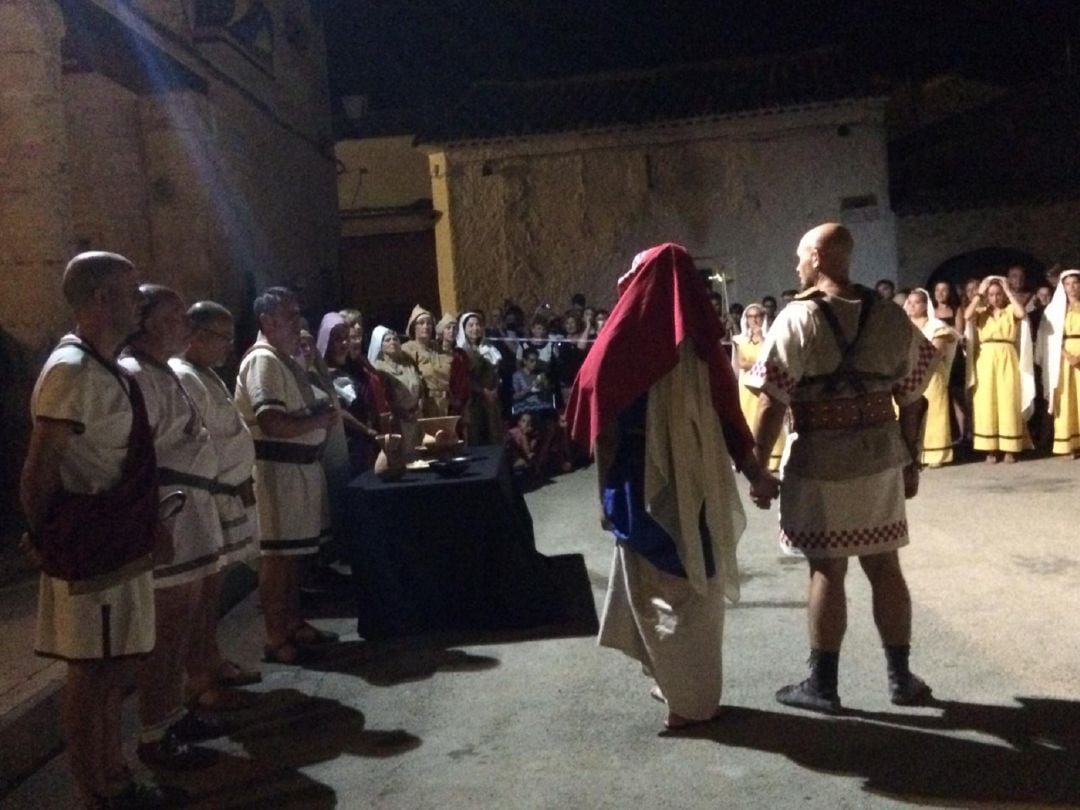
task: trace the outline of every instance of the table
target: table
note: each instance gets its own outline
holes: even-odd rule
[[[459,477],[444,478],[429,470],[409,471],[399,481],[383,481],[369,471],[353,480],[346,489],[347,541],[358,607],[358,631],[365,638],[383,638],[451,628],[499,629],[542,625],[562,619],[554,565],[536,550],[531,516],[513,476],[503,447],[469,447],[462,453],[470,458],[469,468]]]

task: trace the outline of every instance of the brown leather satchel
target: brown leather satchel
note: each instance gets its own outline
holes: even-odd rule
[[[50,576],[67,581],[84,580],[112,572],[150,554],[154,546],[159,519],[158,477],[152,434],[141,390],[131,374],[104,359],[88,344],[71,340],[64,344],[78,347],[105,367],[125,389],[133,411],[132,425],[119,484],[104,492],[92,494],[62,492],[50,506],[47,519],[31,539],[43,561],[42,569]]]

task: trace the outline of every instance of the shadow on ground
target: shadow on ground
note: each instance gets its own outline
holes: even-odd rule
[[[421,739],[403,730],[372,730],[366,728],[363,713],[336,701],[309,696],[295,690],[275,690],[262,695],[256,708],[230,715],[235,726],[219,762],[212,767],[186,776],[168,779],[169,783],[184,788],[192,795],[191,808],[330,808],[338,805],[338,799],[333,790],[305,775],[301,769],[341,757],[381,758],[401,755],[420,747]]]
[[[1053,699],[1017,697],[1017,706],[984,705],[954,701],[934,701],[941,714],[847,711],[838,719],[736,707],[726,708],[722,720],[666,735],[713,740],[719,744],[780,754],[804,767],[823,772],[862,778],[864,790],[914,803],[949,801],[963,804],[1027,802],[1069,806],[1080,806],[1080,703]],[[994,742],[971,739],[971,731],[997,738]],[[968,734],[963,738],[950,734],[956,732]]]

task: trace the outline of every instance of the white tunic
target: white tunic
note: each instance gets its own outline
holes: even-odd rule
[[[31,403],[32,418],[71,422],[77,431],[70,439],[60,460],[60,479],[65,490],[76,493],[103,493],[119,483],[132,423],[132,411],[128,397],[117,378],[77,346],[59,346],[48,358],[35,386]],[[149,653],[155,642],[155,617],[152,579],[148,561],[144,567],[128,567],[118,581],[110,574],[89,582],[71,583],[42,574],[40,583],[35,651],[40,655],[71,660],[97,659]]]
[[[235,488],[251,483],[255,464],[255,450],[250,431],[239,413],[225,384],[213,369],[201,367],[181,358],[173,358],[169,364],[194,402],[210,434],[218,462],[217,482],[223,486],[213,494],[219,513],[224,541],[221,557],[222,566],[251,557],[256,550],[255,542],[256,516],[254,504],[246,506]]]
[[[810,557],[839,557],[881,553],[908,544],[902,469],[911,459],[895,420],[872,426],[839,430],[822,430],[791,434],[780,499],[781,546],[785,552]],[[843,387],[830,394],[821,383],[806,379],[832,373],[840,362],[840,348],[817,304],[800,296],[778,314],[746,384],[785,404],[850,398],[856,393]],[[893,302],[875,303],[856,352],[854,368],[875,377],[862,379],[866,393],[889,392],[897,403],[904,406],[920,397],[929,379],[928,370],[937,352]],[[827,297],[847,338],[851,340],[856,331],[861,301]]]
[[[186,500],[183,509],[164,524],[173,537],[173,558],[154,567],[155,588],[165,588],[195,581],[220,570],[224,539],[221,528],[221,520],[212,494],[218,467],[216,450],[196,406],[169,367],[136,353],[127,353],[119,362],[136,377],[145,398],[148,416],[153,433],[162,497],[178,490],[185,492]]]
[[[280,355],[260,336],[259,341],[243,358],[238,375],[235,399],[237,406],[255,441],[256,455],[255,481],[260,549],[263,554],[280,555],[299,555],[315,553],[330,527],[326,480],[320,458],[327,432],[323,429],[316,429],[290,439],[267,437],[261,429],[257,418],[260,413],[272,410],[295,415],[310,413],[310,409],[318,400],[326,399],[326,394],[309,383],[304,372],[294,360]],[[291,456],[299,460],[273,460]]]

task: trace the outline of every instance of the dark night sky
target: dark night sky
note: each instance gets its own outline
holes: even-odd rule
[[[1080,0],[741,0],[664,0],[327,0],[331,82],[334,94],[368,94],[373,109],[420,108],[456,101],[474,80],[542,78],[834,45],[843,48],[860,68],[895,79],[916,78],[951,70],[978,79],[1011,83],[1065,71],[1067,42],[1071,42],[1074,71],[1080,69]]]

